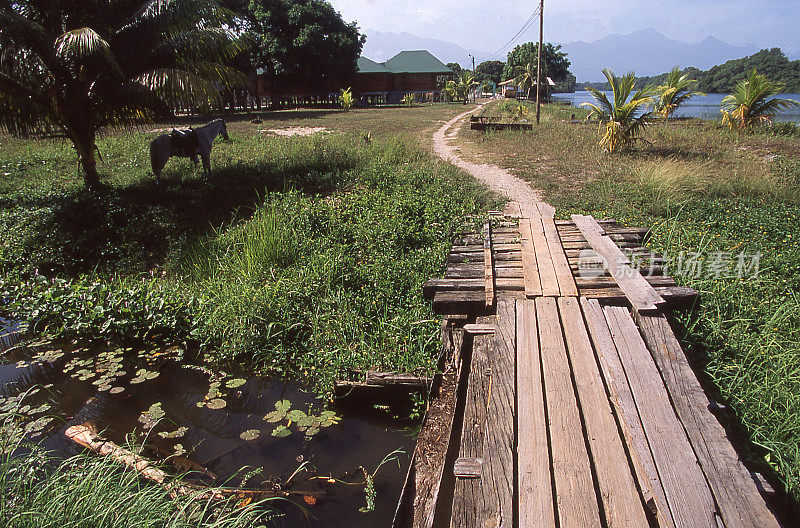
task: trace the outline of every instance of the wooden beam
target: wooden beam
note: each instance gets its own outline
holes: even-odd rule
[[[594,468],[599,487],[606,519],[611,519],[614,526],[637,526],[644,527],[648,525],[643,503],[640,498],[618,430],[595,358],[594,352],[577,298],[573,297],[562,297],[557,300],[564,329],[570,365],[575,382]]]
[[[726,528],[741,528],[757,526],[761,528],[778,528],[779,524],[768,508],[749,472],[741,461],[726,435],[725,431],[708,408],[709,402],[676,337],[664,315],[649,315],[641,314],[638,320],[642,333],[669,392],[676,412],[680,418],[715,497]]]
[[[527,297],[532,298],[542,295],[542,289],[534,246],[531,224],[531,220],[527,218],[521,218],[519,225],[519,229],[521,237],[521,247],[525,292]]]
[[[566,527],[592,527],[601,526],[600,516],[591,468],[568,362],[562,327],[555,298],[540,297],[535,300],[537,321],[540,335],[540,345],[547,411],[547,420],[551,444],[553,478],[556,496],[559,525]]]
[[[560,295],[560,291],[553,261],[551,257],[550,250],[541,220],[539,216],[530,219],[531,232],[540,280],[542,295],[550,297],[556,297]]]
[[[551,216],[542,216],[542,222],[545,235],[550,250],[550,254],[558,284],[561,296],[578,296],[578,291],[563,246],[553,219]]]
[[[672,406],[669,395],[654,362],[627,309],[622,307],[605,307],[604,313],[628,379],[666,497],[676,527],[707,528],[716,526],[716,508],[713,497],[685,431]]]
[[[484,264],[485,292],[485,304],[487,308],[494,307],[495,299],[494,271],[491,232],[491,222],[486,222],[484,226],[484,256],[483,254]]]
[[[555,527],[554,509],[547,430],[541,360],[535,302],[531,300],[517,301],[517,433],[518,512],[519,528],[544,528]]]
[[[604,261],[605,266],[631,303],[635,311],[655,311],[664,306],[666,302],[641,275],[637,270],[630,266],[630,261],[615,243],[605,236],[601,227],[591,216],[577,215],[572,215],[572,219],[582,232],[594,251],[598,253]]]

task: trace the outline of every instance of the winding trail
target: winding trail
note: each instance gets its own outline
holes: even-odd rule
[[[488,103],[484,103],[475,108],[463,113],[450,120],[433,135],[434,151],[438,157],[464,170],[499,194],[519,204],[524,217],[534,216],[543,210],[552,210],[551,206],[542,201],[540,192],[532,187],[526,182],[502,167],[490,164],[479,164],[464,159],[458,152],[458,146],[451,143],[457,138],[465,118],[481,110]]]

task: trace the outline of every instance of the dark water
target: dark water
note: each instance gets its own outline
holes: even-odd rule
[[[674,114],[675,117],[690,117],[717,120],[721,119],[721,103],[726,94],[709,94],[705,97],[695,97],[677,109]],[[585,102],[596,102],[589,91],[579,91],[571,94],[563,93],[553,95],[553,100],[567,102],[574,106],[579,106]],[[800,108],[790,108],[782,111],[775,117],[775,121],[800,123]],[[779,98],[790,99],[800,101],[800,94],[781,94]]]
[[[264,416],[275,416],[277,402],[290,402],[292,410],[301,410],[309,416],[320,416],[324,408],[314,395],[299,385],[276,382],[261,378],[211,375],[205,368],[189,368],[172,359],[158,363],[130,359],[130,351],[117,355],[117,376],[109,382],[104,381],[112,361],[92,359],[104,351],[70,345],[59,347],[44,343],[23,354],[17,351],[0,357],[0,403],[6,411],[21,408],[33,425],[27,434],[47,448],[69,456],[81,450],[62,434],[67,427],[92,421],[105,437],[123,445],[134,437],[138,444],[145,439],[147,457],[158,460],[171,455],[177,471],[204,468],[211,474],[192,473],[191,483],[256,489],[279,489],[290,493],[289,498],[270,503],[286,514],[276,522],[279,526],[348,527],[390,526],[414,445],[413,424],[393,416],[397,409],[336,410],[339,422],[319,429],[319,433],[309,437],[286,418],[278,422],[267,421]],[[364,472],[374,476],[374,511],[364,513],[358,510],[366,505]],[[145,413],[157,402],[164,416],[151,429]],[[131,383],[140,368],[159,375],[141,382]],[[397,449],[396,460],[377,469],[385,457]],[[271,434],[281,425],[288,426],[288,436],[280,437]],[[209,388],[214,379],[222,384],[211,399]],[[224,408],[209,408],[206,404],[212,400],[224,402]],[[83,362],[67,374],[63,371],[74,361]],[[20,392],[39,390],[18,402]],[[242,483],[243,476],[252,470],[261,470]],[[245,431],[258,438],[241,439]],[[109,385],[122,392],[111,394]],[[161,438],[177,432],[177,438]]]

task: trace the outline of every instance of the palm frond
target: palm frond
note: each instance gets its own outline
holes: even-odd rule
[[[121,72],[121,69],[109,44],[96,32],[92,29],[87,27],[66,32],[57,39],[55,43],[55,49],[56,57],[65,62],[69,62],[74,61],[79,63],[95,57],[101,58],[108,62],[116,71]]]

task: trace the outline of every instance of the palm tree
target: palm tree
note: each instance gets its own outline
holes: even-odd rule
[[[104,128],[124,128],[155,117],[177,107],[208,107],[220,103],[220,91],[244,86],[247,81],[245,75],[226,64],[245,49],[242,40],[232,33],[234,14],[213,0],[90,0],[78,2],[46,2],[39,0],[0,0],[0,129],[18,136],[45,135],[68,138],[75,146],[88,188],[99,185],[95,154],[97,134]]]
[[[516,77],[514,82],[522,92],[526,92],[525,88],[527,85],[527,96],[529,100],[531,96],[530,92],[535,84],[536,86],[537,74],[535,69],[531,63],[527,63],[524,72]]]
[[[665,84],[657,87],[658,96],[655,103],[655,108],[656,112],[666,119],[669,119],[678,107],[692,98],[698,96],[706,96],[705,93],[692,90],[698,81],[689,78],[688,74],[682,74],[677,65],[668,74]]]
[[[589,118],[597,118],[600,124],[601,133],[604,129],[604,135],[599,144],[609,152],[614,152],[619,148],[627,146],[640,138],[647,126],[652,120],[652,112],[646,111],[647,107],[651,104],[656,89],[649,85],[633,93],[636,80],[635,74],[631,72],[619,78],[610,69],[604,69],[603,73],[607,79],[612,89],[613,104],[603,92],[587,87],[599,104],[585,103],[581,105],[590,108]]]
[[[463,70],[458,73],[456,80],[449,81],[448,86],[449,90],[452,90],[459,98],[463,99],[463,103],[467,104],[467,98],[471,90],[479,85],[474,76],[473,73],[467,70]]]
[[[732,93],[723,99],[722,104],[723,123],[728,125],[733,130],[746,131],[758,124],[770,124],[773,118],[780,110],[791,107],[800,107],[800,103],[794,100],[774,98],[774,96],[783,92],[785,85],[782,83],[770,81],[766,76],[759,73],[754,69],[748,72],[747,77],[736,85]]]

